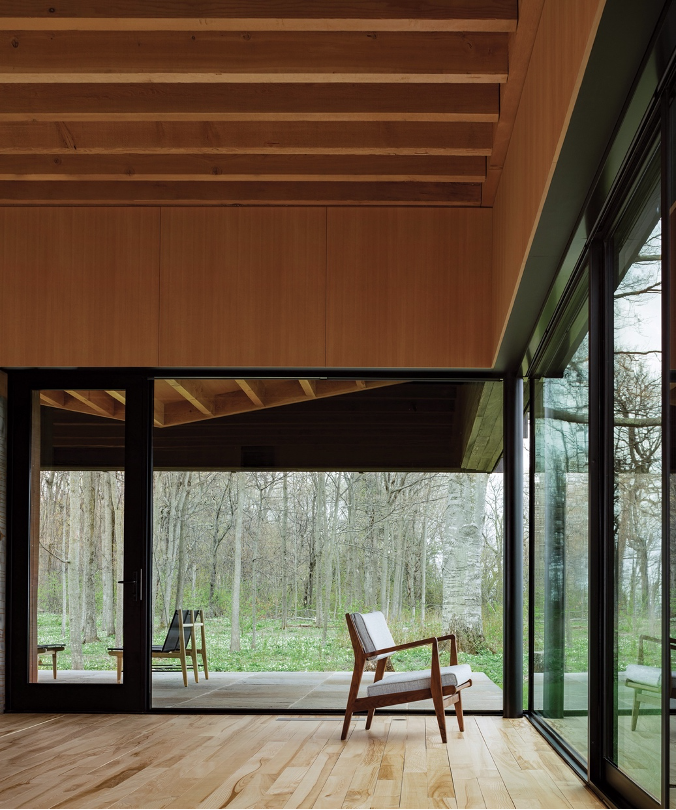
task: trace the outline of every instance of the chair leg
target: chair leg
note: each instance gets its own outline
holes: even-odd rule
[[[458,693],[458,700],[455,706],[456,714],[458,722],[459,730],[460,732],[464,732],[464,721],[462,705],[462,698],[461,693]]]
[[[203,610],[200,610],[201,632],[201,652],[203,664],[204,677],[207,681],[209,679],[209,675],[206,651],[206,638],[205,631]]]
[[[378,681],[382,680],[388,658],[378,660],[374,678],[374,683]],[[365,727],[366,731],[370,729],[373,717],[375,712],[375,708],[373,708],[368,711]]]
[[[190,635],[190,653],[192,660],[195,683],[199,682],[197,651],[197,644],[195,630],[195,623],[194,612],[190,610],[190,620],[192,625]]]
[[[341,740],[346,740],[349,729],[349,726],[353,712],[353,706],[358,694],[364,667],[364,660],[359,661],[355,661],[355,667],[353,673],[346,709],[344,722],[341,736]]]
[[[634,698],[632,710],[631,728],[632,732],[636,730],[640,704],[639,695],[640,690],[636,689],[634,691]]]
[[[447,738],[445,709],[442,692],[432,688],[432,698],[442,743],[447,743]]]

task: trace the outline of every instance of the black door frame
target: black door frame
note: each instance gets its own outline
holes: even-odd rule
[[[80,371],[50,370],[10,371],[8,375],[8,457],[7,662],[7,711],[64,712],[146,712],[149,708],[150,638],[149,634],[150,600],[144,596],[149,594],[152,502],[152,384],[146,376],[101,370]],[[123,684],[99,684],[29,683],[29,662],[32,652],[29,648],[29,557],[31,521],[31,465],[33,392],[43,389],[59,390],[66,389],[117,389],[126,391],[124,521],[124,580],[140,578],[140,598],[135,600],[132,588],[124,589],[124,638],[125,650]]]

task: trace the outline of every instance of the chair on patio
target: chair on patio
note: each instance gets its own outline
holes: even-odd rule
[[[442,742],[446,743],[445,704],[455,704],[459,730],[464,731],[461,696],[461,690],[471,686],[471,667],[466,664],[458,664],[456,638],[453,634],[395,645],[384,616],[380,611],[363,614],[358,613],[346,614],[346,619],[355,657],[354,669],[346,709],[341,739],[346,740],[351,718],[354,712],[367,711],[366,729],[370,728],[376,708],[429,699],[433,701]],[[432,650],[431,670],[395,673],[383,679],[387,662],[393,652],[428,645]],[[374,682],[367,687],[367,696],[359,699],[358,694],[366,661],[377,661]],[[450,641],[450,667],[440,667],[438,645],[440,641]]]
[[[662,697],[662,672],[661,667],[649,666],[644,665],[644,642],[648,641],[660,644],[661,640],[655,637],[644,635],[639,636],[638,663],[628,665],[626,671],[626,686],[634,690],[634,695],[632,711],[631,730],[636,730],[641,703],[661,707]],[[670,688],[670,699],[676,699],[676,673],[672,672]],[[670,638],[670,651],[676,650],[676,638]]]
[[[205,679],[209,678],[208,666],[206,654],[206,642],[204,624],[204,613],[203,609],[191,610],[175,610],[163,645],[152,645],[151,650],[152,659],[179,659],[185,688],[188,686],[187,665],[187,657],[191,658],[195,681],[199,683],[198,664],[197,656],[201,654]],[[121,683],[123,658],[123,648],[108,648],[108,654],[117,657],[117,682]],[[196,636],[196,628],[200,628],[200,642],[199,647]]]

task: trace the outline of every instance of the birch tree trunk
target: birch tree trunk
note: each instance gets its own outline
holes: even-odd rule
[[[78,670],[84,669],[84,663],[82,645],[83,627],[82,623],[81,574],[81,543],[82,521],[81,472],[71,471],[69,475],[70,492],[69,527],[68,587],[69,597],[69,642],[73,669]]]
[[[184,595],[186,576],[188,566],[187,557],[187,514],[189,503],[189,496],[193,480],[193,476],[192,472],[186,472],[182,479],[182,489],[180,497],[180,504],[178,512],[178,525],[176,529],[177,537],[177,578],[176,593],[174,609],[177,610],[183,608]]]
[[[232,597],[230,652],[240,651],[241,647],[240,618],[240,599],[242,564],[242,532],[244,497],[245,493],[243,474],[239,472],[234,474],[237,497],[237,501],[235,525],[235,546]]]
[[[288,520],[288,472],[283,473],[283,497],[282,514],[281,537],[281,555],[282,575],[281,579],[282,597],[281,615],[283,631],[287,628],[288,618],[288,604],[287,600],[288,596],[287,592],[288,588],[287,577],[287,542]]]
[[[101,552],[102,560],[101,564],[102,582],[102,617],[103,631],[106,636],[113,636],[115,632],[113,565],[113,525],[114,521],[113,508],[113,499],[111,485],[111,477],[114,473],[105,471],[102,475],[102,499],[101,503],[102,517],[102,545]]]
[[[442,620],[444,631],[456,633],[459,645],[465,652],[477,653],[484,642],[482,615],[481,588],[482,579],[481,570],[482,535],[488,474],[478,473],[449,474],[449,479],[444,524],[443,551],[443,593]]]
[[[95,524],[96,482],[92,471],[83,471],[82,476],[82,483],[83,529],[81,537],[81,551],[83,598],[83,643],[89,643],[98,641],[96,622],[96,537]]]

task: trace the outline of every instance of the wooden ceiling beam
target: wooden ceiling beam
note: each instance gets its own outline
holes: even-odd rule
[[[124,414],[125,408],[120,404],[105,391],[99,390],[67,390],[64,392],[74,399],[80,402],[97,415],[120,420],[124,420]],[[66,402],[64,407],[68,407]]]
[[[129,154],[318,154],[488,156],[492,153],[493,124],[488,123],[384,122],[137,122],[0,123],[0,154]]]
[[[66,155],[0,155],[0,180],[113,180],[142,181],[151,180],[174,181],[293,181],[421,181],[482,183],[486,175],[486,157],[351,155],[173,155],[96,155],[75,153]]]
[[[306,397],[312,399],[316,398],[317,395],[316,390],[316,380],[299,380],[300,385]]]
[[[508,73],[508,39],[505,33],[437,32],[238,32],[198,30],[194,32],[15,31],[0,52],[0,73],[5,83],[121,82],[176,81],[227,83],[259,82],[413,82],[460,83],[506,82]]]
[[[0,204],[67,204],[202,205],[206,204],[225,205],[267,204],[284,205],[377,205],[381,204],[402,205],[480,206],[481,201],[481,184],[422,182],[266,182],[262,181],[242,182],[225,181],[220,183],[191,181],[160,182],[94,181],[44,181],[0,180]]]
[[[285,381],[268,381],[268,393],[265,407],[279,407],[305,401],[310,399],[294,380]],[[220,417],[261,410],[243,390],[215,395],[215,417]],[[168,427],[210,419],[187,402],[170,402],[165,405],[163,426]],[[330,381],[318,380],[315,387],[317,398],[321,398],[356,392],[355,381]],[[366,389],[395,385],[399,382],[383,381],[370,381],[365,383]],[[297,381],[301,383],[309,381]]]
[[[124,405],[126,404],[126,392],[122,391],[114,390],[106,390],[106,393],[114,399]]]
[[[236,380],[236,382],[252,403],[257,407],[262,408],[266,407],[267,402],[265,382],[259,380]]]
[[[442,86],[418,83],[401,85],[387,84],[344,84],[311,82],[303,84],[277,84],[273,93],[267,84],[173,84],[85,84],[75,83],[56,85],[49,83],[25,84],[0,84],[0,121],[283,121],[452,121],[497,122],[499,114],[499,84],[446,84]]]
[[[427,0],[424,4],[414,0],[330,0],[296,0],[292,3],[282,0],[223,0],[217,4],[206,0],[156,0],[152,3],[140,0],[63,0],[54,8],[40,0],[4,0],[0,13],[0,29],[9,30],[27,29],[40,30],[190,30],[206,28],[210,30],[296,30],[319,31],[341,30],[390,31],[422,30],[431,31],[511,31],[516,28],[517,0]]]
[[[209,396],[204,390],[204,386],[199,381],[191,380],[177,380],[167,379],[166,382],[203,414],[209,416],[213,416],[215,407],[213,397]]]

